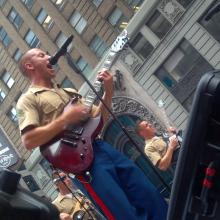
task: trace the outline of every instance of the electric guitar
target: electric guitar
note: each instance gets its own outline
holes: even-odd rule
[[[159,100],[158,103],[159,108],[161,109],[164,121],[164,123],[167,129],[170,127],[174,127],[175,126],[171,126],[171,124],[166,112],[164,106],[165,106],[165,102],[163,100]],[[178,130],[180,131],[170,132],[174,134],[175,134],[178,140],[179,144],[179,146],[182,142],[183,137],[182,130]],[[169,134],[165,133],[162,134],[162,135],[164,138],[168,140],[169,138]]]
[[[88,170],[91,165],[94,158],[92,143],[94,139],[100,132],[103,126],[102,123],[101,115],[94,118],[89,118],[88,120],[76,125],[71,125],[65,130],[47,143],[39,147],[42,154],[54,167],[62,170],[69,173],[80,174]],[[118,54],[124,47],[128,40],[127,32],[125,29],[116,39],[113,43],[108,53],[103,65],[103,69],[109,70],[115,58]],[[85,99],[84,104],[91,108],[96,99],[96,94],[90,89]],[[94,86],[97,92],[99,92],[102,84],[99,80],[95,80]],[[77,102],[77,98],[74,98],[69,104],[73,105]]]

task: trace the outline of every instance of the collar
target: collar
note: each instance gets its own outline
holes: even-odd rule
[[[75,89],[71,88],[61,88],[59,84],[55,85],[54,84],[53,88],[49,88],[40,86],[35,86],[33,85],[29,87],[28,91],[35,94],[46,91],[53,91],[57,90],[55,88],[64,90],[66,92],[72,94],[70,95],[74,95],[78,97],[78,98],[82,98],[82,96],[78,93],[77,92]]]
[[[59,193],[56,200],[59,202],[61,202],[64,198],[67,199],[72,199],[73,197],[71,193],[64,195],[62,195],[59,191]]]
[[[59,191],[59,193],[56,199],[59,203],[60,202],[65,198],[65,195],[62,195]]]
[[[153,137],[149,139],[147,139],[145,140],[145,144],[149,144],[147,143],[154,141],[158,139],[160,139],[160,137],[156,136]]]
[[[50,91],[54,89],[55,88],[50,88],[39,86],[32,86],[34,85],[30,86],[28,90],[33,93],[35,94],[39,92],[48,91]]]

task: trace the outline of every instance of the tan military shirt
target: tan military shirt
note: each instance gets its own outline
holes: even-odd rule
[[[43,87],[31,86],[25,94],[21,96],[18,102],[16,107],[20,130],[21,132],[25,128],[31,125],[36,126],[41,126],[45,125],[49,123],[56,118],[62,113],[64,108],[72,98],[78,96],[78,94],[75,89],[69,88],[64,88],[66,89],[61,88],[51,89]],[[83,102],[82,99],[79,99],[80,102]],[[95,111],[95,107],[93,107],[93,111]]]
[[[65,196],[59,193],[57,197],[52,203],[57,207],[60,212],[67,213],[71,215],[73,214],[77,203],[77,200],[74,198],[68,197],[70,196]]]
[[[90,214],[94,220],[96,220],[97,219],[95,209],[92,207],[94,207],[88,199],[83,196],[83,197],[80,196],[76,194],[74,195],[78,198],[77,199],[70,194],[66,195],[62,195],[59,193],[57,198],[52,202],[58,209],[60,212],[67,213],[71,215],[71,217],[79,211],[81,210],[81,211],[85,212],[85,216],[84,214],[83,219],[88,220],[86,219],[91,219]],[[88,212],[89,210],[90,215],[85,211],[86,208]],[[90,206],[89,204],[91,204],[91,208]]]
[[[162,159],[165,154],[167,150],[167,143],[160,137],[155,136],[155,137],[152,138],[145,141],[145,153],[151,161],[152,162],[155,167],[161,158]]]

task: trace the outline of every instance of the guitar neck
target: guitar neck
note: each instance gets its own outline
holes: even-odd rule
[[[93,91],[94,90],[90,89],[86,96],[84,103],[85,105],[89,107],[90,111],[92,109],[92,105],[93,105],[95,101],[97,96],[96,95]],[[101,82],[98,80],[96,80],[93,85],[94,89],[95,87],[96,92],[100,92],[101,88]]]
[[[116,56],[118,53],[111,50],[110,51],[109,53],[108,53],[106,58],[102,66],[102,69],[106,70],[110,70],[111,67],[114,61]]]
[[[103,64],[101,69],[105,70],[109,70],[111,67],[113,63],[113,62],[115,59],[117,53],[113,51],[110,51],[107,56]],[[94,103],[97,97],[95,93],[94,93],[92,89],[90,89],[86,96],[84,103],[86,105],[90,108],[91,111],[92,106]],[[100,92],[102,84],[99,80],[96,80],[93,85],[96,91],[96,92]]]

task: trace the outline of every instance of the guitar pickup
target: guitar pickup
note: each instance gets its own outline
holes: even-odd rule
[[[65,139],[69,139],[69,141],[72,140],[79,140],[80,139],[79,135],[78,135],[73,132],[69,133],[71,132],[65,132],[63,136]]]
[[[62,143],[70,146],[71,147],[77,148],[75,147],[77,147],[77,143],[66,139],[61,139],[61,141]]]

